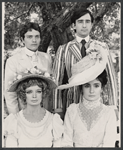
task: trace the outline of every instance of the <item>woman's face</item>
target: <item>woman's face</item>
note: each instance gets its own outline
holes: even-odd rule
[[[90,101],[94,101],[98,99],[100,96],[102,90],[102,86],[101,82],[97,79],[94,80],[89,82],[83,85],[82,84],[83,97],[88,100]]]
[[[27,48],[31,51],[36,51],[38,48],[40,44],[41,39],[40,38],[40,32],[36,30],[32,29],[32,30],[25,33],[25,36],[23,40],[22,38],[24,45],[25,43],[26,48]]]
[[[33,86],[32,86],[26,89],[26,99],[27,105],[40,105],[40,104],[42,100],[42,88],[38,87],[40,86],[35,85]]]

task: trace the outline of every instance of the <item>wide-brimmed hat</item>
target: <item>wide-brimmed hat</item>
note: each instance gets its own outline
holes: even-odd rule
[[[57,86],[56,82],[53,76],[47,72],[42,72],[37,68],[33,68],[29,70],[27,70],[24,72],[19,74],[15,74],[15,77],[13,81],[9,81],[9,85],[8,92],[15,92],[19,84],[20,83],[25,80],[28,79],[32,79],[36,78],[37,79],[41,79],[45,81],[48,85],[49,88],[51,89],[55,89]]]
[[[77,63],[73,65],[71,70],[72,74],[72,76],[69,80],[69,83],[67,84],[61,85],[56,89],[64,89],[69,88],[75,86],[81,85],[89,82],[95,79],[103,72],[106,67],[106,66],[108,59],[108,52],[106,47],[96,40],[91,43],[89,48],[86,51],[86,56],[83,58]]]

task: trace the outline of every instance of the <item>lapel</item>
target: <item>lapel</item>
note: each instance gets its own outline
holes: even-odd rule
[[[82,59],[82,58],[80,50],[79,44],[76,40],[72,40],[74,41],[71,41],[69,46],[68,49],[74,56],[78,61]]]
[[[47,71],[48,65],[48,61],[46,61],[46,56],[45,58],[44,53],[38,52],[37,55],[38,61],[37,66],[40,70],[45,71]]]
[[[73,54],[75,58],[79,61],[82,59],[81,52],[79,44],[76,40],[75,38],[74,40],[69,43],[69,45],[68,50]],[[93,40],[90,38],[89,40],[85,45],[86,49],[89,48],[90,44]]]
[[[20,57],[19,61],[19,65],[23,68],[31,68],[32,66],[31,60],[29,58],[25,53],[25,50],[23,48],[20,53],[20,55],[19,59]]]

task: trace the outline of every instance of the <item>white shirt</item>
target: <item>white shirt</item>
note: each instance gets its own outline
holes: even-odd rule
[[[37,66],[38,60],[37,56],[38,54],[38,50],[35,52],[30,50],[25,47],[24,49],[26,54],[30,59],[32,63],[33,67]]]
[[[90,38],[89,35],[87,37],[83,38],[80,37],[76,35],[76,38],[77,42],[81,43],[82,40],[86,40],[84,41],[88,42]]]
[[[26,54],[27,55],[31,57],[35,54],[33,53],[35,53],[37,57],[38,50],[35,52],[30,50],[25,47],[24,49]]]
[[[87,37],[83,38],[80,37],[76,35],[76,39],[79,44],[79,45],[81,49],[82,45],[81,41],[83,40],[87,41],[85,42],[88,43],[90,38],[89,34]],[[86,48],[86,43],[85,46]]]

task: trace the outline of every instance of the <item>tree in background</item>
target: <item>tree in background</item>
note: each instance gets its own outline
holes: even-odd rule
[[[39,23],[42,33],[42,39],[40,44],[39,51],[41,51],[46,52],[49,47],[53,47],[53,51],[56,53],[58,46],[64,44],[68,42],[74,38],[74,31],[71,24],[71,17],[76,9],[81,9],[85,8],[89,9],[92,13],[95,19],[94,25],[92,29],[91,36],[91,37],[100,41],[102,41],[106,42],[109,47],[110,50],[114,50],[115,52],[120,50],[120,32],[121,26],[120,28],[121,20],[120,15],[121,3],[119,2],[5,2],[4,25],[4,48],[7,53],[8,48],[9,49],[13,49],[17,46],[17,42],[19,35],[19,31],[22,26],[26,22],[33,21]],[[4,55],[7,56],[9,55]]]
[[[31,20],[31,15],[33,14],[37,14],[37,18],[33,18],[33,21],[38,23],[41,27],[42,35],[42,40],[40,44],[40,48],[39,51],[43,51],[46,52],[49,45],[52,43],[55,52],[56,52],[59,45],[66,43],[71,40],[73,39],[73,35],[74,35],[71,24],[71,17],[75,9],[80,9],[87,8],[93,13],[95,20],[95,22],[92,30],[91,37],[107,43],[110,49],[119,49],[120,45],[120,8],[121,6],[119,2],[5,2],[5,6],[4,25],[5,32],[4,36],[5,42],[5,48],[6,50],[8,46],[12,48],[14,44],[15,35],[19,37],[18,33],[22,25]]]

